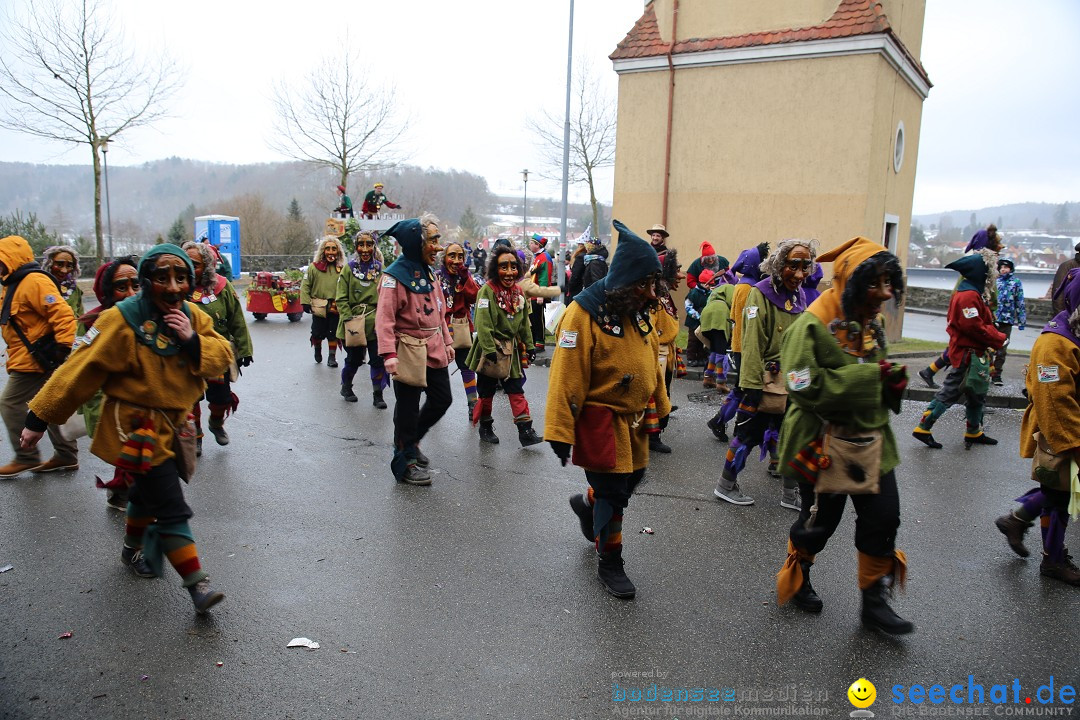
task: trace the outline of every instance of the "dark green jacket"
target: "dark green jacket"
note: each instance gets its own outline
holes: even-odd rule
[[[526,304],[523,297],[520,309],[511,317],[498,306],[494,290],[485,282],[477,296],[474,319],[476,335],[473,345],[466,360],[467,366],[475,371],[479,367],[482,357],[496,351],[495,340],[505,341],[509,340],[513,346],[510,377],[516,379],[522,376],[520,357],[517,345],[519,341],[528,345],[533,343]]]

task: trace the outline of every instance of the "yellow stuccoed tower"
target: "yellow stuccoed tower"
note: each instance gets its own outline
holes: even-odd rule
[[[613,215],[641,234],[654,223],[664,223],[671,234],[667,245],[678,248],[684,269],[696,258],[703,239],[733,262],[742,248],[791,237],[818,238],[822,252],[858,234],[880,242],[906,262],[922,105],[932,85],[919,61],[926,0],[650,0],[641,17],[610,57],[619,76],[619,92]],[[890,310],[889,337],[899,338],[902,317]]]

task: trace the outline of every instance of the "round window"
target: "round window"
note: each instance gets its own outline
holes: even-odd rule
[[[905,142],[904,121],[900,121],[897,127],[894,143],[894,148],[893,163],[895,172],[899,173],[903,163]]]

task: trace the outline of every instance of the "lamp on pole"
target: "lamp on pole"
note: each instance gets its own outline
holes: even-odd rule
[[[522,174],[524,183],[523,200],[523,213],[522,242],[523,247],[527,247],[527,191],[528,169],[522,169]]]
[[[109,245],[109,261],[114,260],[113,236],[111,226],[111,204],[109,198],[108,167],[107,160],[107,155],[109,144],[109,137],[99,140],[103,156],[104,166],[106,197],[108,237]]]

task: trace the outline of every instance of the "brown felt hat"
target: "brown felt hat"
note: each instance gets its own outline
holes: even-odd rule
[[[665,239],[670,236],[664,225],[660,224],[654,224],[647,232],[647,234],[658,233],[662,234]]]

